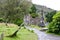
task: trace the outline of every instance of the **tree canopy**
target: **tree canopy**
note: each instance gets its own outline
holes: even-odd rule
[[[1,17],[6,21],[10,23],[13,23],[22,24],[15,21],[18,19],[18,21],[21,20],[19,21],[23,20],[24,15],[29,14],[30,9],[31,11],[32,2],[29,0],[4,0],[6,1],[2,0],[4,1],[1,0],[0,7],[0,11],[1,9],[0,13],[2,16]]]
[[[50,22],[54,19],[52,18],[56,13],[56,11],[52,11],[52,12],[46,14],[46,21],[48,22]]]
[[[60,34],[60,12],[57,12],[53,17],[53,21],[50,23],[48,27],[48,31],[53,33]]]
[[[30,13],[32,17],[33,18],[38,17],[38,14],[36,12],[37,10],[34,4],[33,4],[31,8]]]

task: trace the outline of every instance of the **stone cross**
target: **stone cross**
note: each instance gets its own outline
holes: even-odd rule
[[[40,26],[43,26],[41,27],[45,26],[44,21],[44,13],[42,9],[41,11],[41,17],[40,22]]]

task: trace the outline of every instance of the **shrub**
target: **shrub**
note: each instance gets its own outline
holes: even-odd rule
[[[34,33],[34,30],[31,30],[32,33]]]
[[[2,18],[0,18],[0,22],[3,22],[5,20]]]
[[[31,14],[32,18],[38,17],[38,14],[34,13]]]
[[[52,18],[56,13],[56,11],[52,11],[52,12],[46,14],[46,21],[48,22],[50,22],[54,19]]]
[[[14,21],[15,25],[16,23],[19,27],[23,21],[22,19],[17,19]]]
[[[60,32],[60,12],[57,12],[57,14],[53,16],[53,21],[49,24],[48,28],[48,32],[53,32],[51,33],[59,34]]]

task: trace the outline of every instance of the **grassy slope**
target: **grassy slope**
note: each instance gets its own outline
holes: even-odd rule
[[[28,29],[21,28],[17,34],[17,36],[15,37],[11,37],[13,38],[9,37],[4,37],[4,40],[37,40],[37,35],[35,33],[31,33],[33,32],[26,30]],[[2,31],[4,31],[4,35],[7,36],[5,35],[10,35],[15,31],[16,31],[18,27],[16,26],[18,25],[11,24],[13,25],[9,24],[9,27],[6,27],[4,23],[1,24],[0,22],[0,33],[1,35]]]

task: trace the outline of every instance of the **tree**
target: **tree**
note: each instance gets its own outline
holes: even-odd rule
[[[48,22],[50,22],[54,19],[52,18],[56,13],[56,11],[52,11],[52,12],[46,14],[46,21]]]
[[[8,23],[13,23],[16,24],[19,26],[23,23],[20,21],[23,20],[24,17],[24,15],[29,14],[29,11],[30,11],[32,5],[31,1],[28,0],[6,0],[6,1],[2,2],[2,7],[1,8],[3,9],[0,12],[3,13],[4,15],[3,15],[4,17],[3,17],[5,21],[7,26],[7,21]],[[9,37],[17,36],[16,35],[20,28],[20,27],[12,35],[9,35]],[[18,23],[19,21],[20,23]],[[1,6],[1,5],[0,5]]]
[[[55,34],[60,34],[60,12],[57,12],[53,17],[53,21],[49,24],[48,28],[48,32],[57,33]]]
[[[36,12],[37,9],[36,8],[34,4],[33,4],[31,8],[30,13],[32,17],[33,18],[38,17],[38,14]]]
[[[3,3],[1,4],[3,5],[2,12],[3,12],[5,21],[8,22],[14,23],[15,18],[16,19],[20,19],[23,20],[23,16],[27,14],[28,14],[32,4],[30,1],[26,0],[8,0]],[[21,16],[20,17],[20,15],[21,15]]]
[[[36,13],[37,10],[34,4],[33,4],[30,11],[30,14],[35,13]]]

